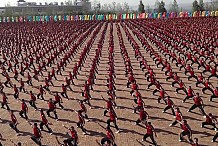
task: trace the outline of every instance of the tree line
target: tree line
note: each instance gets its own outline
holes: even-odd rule
[[[138,11],[139,13],[150,12],[156,12],[160,13],[167,12],[181,12],[182,10],[182,8],[179,8],[177,1],[178,0],[172,0],[172,1],[169,6],[168,11],[165,7],[165,2],[162,0],[161,1],[157,0],[156,0],[155,5],[153,11],[151,9],[149,5],[145,6],[144,5],[142,1],[143,0],[140,0],[139,6],[138,7]],[[194,0],[192,4],[192,9],[193,13],[195,11],[206,11],[204,10],[214,11],[218,10],[218,0],[211,0],[211,2],[204,3],[204,1],[202,0],[196,1],[198,0]]]

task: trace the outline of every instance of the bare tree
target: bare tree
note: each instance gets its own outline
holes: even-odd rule
[[[117,3],[116,6],[116,10],[114,11],[118,12],[122,12],[122,5],[119,3]]]
[[[113,10],[114,13],[116,9],[116,2],[112,2]]]
[[[149,13],[153,12],[152,11],[152,10],[149,4],[147,5],[146,6],[145,11]]]
[[[126,2],[124,2],[123,7],[123,11],[126,13],[128,13],[130,9],[129,4]]]

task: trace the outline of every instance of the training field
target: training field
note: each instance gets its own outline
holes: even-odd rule
[[[143,46],[140,37],[144,38],[150,47],[154,49],[164,60],[167,59],[171,66],[173,72],[177,72],[178,76],[182,79],[186,87],[191,86],[195,93],[199,92],[204,102],[204,108],[205,112],[218,116],[218,99],[214,99],[211,103],[208,98],[213,94],[208,90],[202,95],[203,85],[195,86],[196,81],[193,77],[189,82],[188,78],[189,74],[185,75],[184,68],[180,71],[175,62],[172,63],[168,56],[164,55],[163,51],[160,51],[150,38],[157,40],[166,48],[173,51],[177,45],[182,49],[183,44],[178,44],[172,41],[170,42],[175,43],[174,49],[166,44],[160,37],[167,39],[165,31],[176,40],[180,37],[180,41],[186,42],[190,46],[188,51],[185,46],[183,50],[194,54],[193,47],[200,49],[197,44],[199,43],[209,48],[214,48],[216,56],[218,53],[217,39],[218,33],[217,29],[218,23],[218,18],[185,18],[181,19],[155,20],[156,19],[128,20],[117,22],[91,21],[40,23],[4,23],[0,24],[0,58],[3,63],[3,54],[5,54],[8,62],[14,65],[14,57],[17,57],[19,64],[18,72],[20,72],[20,64],[25,65],[26,59],[33,52],[33,48],[37,51],[33,55],[35,68],[38,69],[38,64],[35,59],[45,60],[54,53],[55,48],[62,47],[65,51],[60,53],[55,59],[51,66],[46,66],[47,70],[42,70],[43,76],[39,74],[39,82],[33,78],[33,87],[26,83],[28,71],[32,77],[34,72],[32,67],[24,72],[24,76],[19,74],[18,79],[22,78],[25,84],[26,93],[20,91],[19,98],[27,100],[29,123],[37,122],[39,124],[41,120],[39,109],[35,111],[28,102],[30,99],[29,92],[32,91],[36,96],[39,92],[38,87],[44,83],[49,71],[51,72],[53,67],[57,70],[57,64],[77,43],[78,46],[61,75],[56,73],[57,81],[52,77],[53,86],[49,86],[50,92],[46,91],[45,100],[36,99],[36,106],[40,109],[48,110],[48,106],[47,102],[50,98],[54,99],[54,93],[62,91],[61,85],[65,83],[65,77],[68,77],[69,72],[73,72],[74,64],[80,60],[81,53],[88,48],[89,51],[82,67],[74,81],[75,85],[71,85],[72,91],[68,90],[67,93],[70,99],[62,98],[63,102],[64,110],[57,108],[58,121],[51,117],[47,117],[53,132],[51,136],[46,130],[42,132],[42,145],[57,146],[56,135],[61,142],[70,136],[65,133],[69,131],[62,127],[63,124],[69,127],[72,126],[76,127],[76,123],[78,120],[77,114],[72,109],[81,109],[77,100],[84,99],[81,94],[84,88],[84,84],[88,79],[99,42],[106,28],[105,37],[99,58],[99,65],[97,65],[98,74],[96,73],[95,83],[93,89],[90,93],[92,97],[91,103],[94,107],[91,109],[86,105],[90,121],[85,123],[85,127],[87,130],[88,135],[83,135],[80,128],[76,128],[79,138],[79,146],[97,146],[96,140],[100,141],[105,136],[106,132],[100,125],[106,128],[108,116],[102,116],[107,103],[101,97],[108,98],[107,93],[108,65],[109,57],[110,37],[113,37],[114,47],[114,70],[116,75],[115,84],[117,97],[116,102],[119,107],[115,110],[118,117],[117,124],[120,129],[120,133],[115,133],[116,129],[112,126],[112,130],[116,137],[115,141],[118,146],[141,146],[153,145],[148,137],[147,141],[141,142],[143,136],[146,132],[145,126],[141,123],[139,127],[134,123],[139,117],[138,113],[133,113],[133,108],[137,106],[134,102],[134,97],[130,95],[131,88],[127,88],[128,76],[125,76],[126,67],[124,61],[119,42],[122,36],[124,45],[126,49],[132,65],[134,75],[145,105],[145,109],[150,116],[150,120],[157,133],[155,139],[160,146],[186,146],[190,145],[187,141],[183,142],[179,142],[179,133],[182,131],[178,124],[172,127],[168,126],[175,120],[170,109],[165,113],[161,113],[166,106],[164,102],[157,103],[158,93],[152,96],[152,93],[156,87],[147,88],[149,83],[145,77],[146,69],[143,72],[140,67],[140,63],[141,59],[135,57],[135,49],[132,45],[127,36],[132,36],[132,38],[139,47],[141,54],[154,71],[157,79],[174,102],[176,106],[180,107],[184,119],[186,119],[192,130],[193,134],[192,138],[198,137],[200,145],[207,146],[217,146],[217,142],[212,143],[211,141],[216,132],[209,126],[206,128],[201,128],[201,123],[206,120],[197,108],[191,112],[186,112],[193,104],[193,100],[189,99],[184,103],[181,102],[186,96],[184,92],[176,93],[176,87],[171,86],[173,79],[166,80],[165,70],[161,71],[162,66],[157,67],[153,59]],[[21,109],[21,103],[13,98],[14,90],[10,87],[4,87],[4,91],[8,97],[9,107],[14,111],[19,123],[18,125],[21,135],[17,136],[14,130],[9,127],[8,122],[11,121],[9,112],[6,109],[0,108],[0,133],[3,135],[2,144],[6,146],[14,145],[10,140],[16,143],[20,141],[24,146],[34,146],[35,144],[30,138],[33,132],[31,126],[22,118],[18,116]],[[14,74],[12,71],[8,72],[8,66],[6,62],[4,65],[11,79],[12,83],[20,87],[20,83],[14,79]],[[197,63],[192,65],[196,75],[203,71],[203,68],[198,69]],[[209,79],[215,88],[218,86],[218,78],[213,77]],[[0,73],[0,79],[3,84],[7,79]],[[17,56],[15,50],[21,50],[22,55]],[[206,78],[211,74],[207,71],[203,76]],[[215,56],[215,63],[218,64],[218,60]],[[89,41],[94,41],[88,47]],[[187,40],[193,38],[193,42]],[[169,34],[176,31],[176,34]],[[214,67],[213,62],[210,67]],[[36,58],[37,53],[40,57]],[[178,52],[174,53],[179,56]],[[2,102],[2,95],[0,99]]]

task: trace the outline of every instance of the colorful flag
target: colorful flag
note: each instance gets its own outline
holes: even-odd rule
[[[218,11],[216,11],[215,14],[216,18],[218,15]]]

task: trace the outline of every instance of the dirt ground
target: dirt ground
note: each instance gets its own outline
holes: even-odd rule
[[[126,88],[127,78],[125,75],[125,66],[120,52],[119,41],[115,24],[114,23],[113,28],[114,41],[115,47],[114,51],[116,80],[116,93],[117,97],[116,101],[119,107],[116,111],[118,118],[117,124],[121,130],[120,134],[115,134],[116,138],[116,142],[118,146],[146,146],[152,144],[148,142],[137,142],[136,140],[141,140],[146,131],[145,127],[133,125],[139,116],[139,115],[133,113],[133,98],[130,94],[130,88]],[[146,110],[151,117],[149,121],[151,121],[157,132],[157,138],[155,138],[158,144],[162,146],[183,146],[190,145],[186,142],[179,142],[179,134],[181,130],[178,126],[172,127],[168,127],[174,119],[169,110],[168,113],[162,113],[162,111],[166,105],[162,103],[158,104],[157,101],[157,96],[152,96],[153,87],[148,90],[147,87],[148,83],[144,76],[144,72],[139,68],[139,63],[134,56],[134,51],[127,39],[124,30],[120,26],[124,41],[132,63],[134,73],[141,93],[146,106]],[[108,62],[109,32],[109,28],[108,26],[105,40],[102,51],[102,55],[98,69],[98,76],[97,74],[95,84],[93,87],[95,92],[91,92],[92,97],[91,104],[96,108],[92,109],[88,109],[88,115],[90,118],[90,122],[86,122],[85,127],[88,131],[88,135],[83,136],[81,129],[76,129],[79,136],[79,146],[96,146],[96,138],[99,142],[105,135],[105,130],[100,127],[98,123],[105,127],[108,117],[103,116],[103,108],[107,104],[101,99],[101,95],[107,97],[106,91],[107,91],[106,83]],[[175,88],[171,87],[172,80],[165,81],[166,77],[159,67],[158,69],[150,56],[141,46],[140,50],[157,75],[157,78],[161,83],[176,104],[180,107],[184,117],[187,120],[193,131],[193,137],[199,137],[199,143],[205,146],[216,146],[218,143],[210,143],[216,131],[206,128],[199,127],[204,120],[198,109],[191,113],[186,112],[193,102],[189,99],[186,103],[182,103],[182,99],[186,96],[183,94],[178,94],[175,92]],[[9,127],[8,123],[10,119],[9,113],[4,109],[0,109],[0,132],[3,137],[2,144],[9,146],[13,145],[10,140],[17,142],[21,141],[24,146],[34,146],[35,144],[31,141],[32,129],[28,123],[23,119],[19,117],[20,104],[13,97],[13,88],[5,88],[4,91],[6,92],[9,99],[11,108],[16,111],[15,114],[19,122],[18,129],[23,133],[19,136]],[[48,119],[54,132],[52,136],[43,130],[42,134],[43,136],[42,141],[43,145],[54,146],[58,145],[55,139],[56,135],[60,141],[68,137],[66,133],[68,131],[62,127],[62,123],[68,127],[72,125],[76,127],[77,115],[72,109],[79,109],[79,104],[73,99],[69,100],[63,99],[63,105],[66,110],[57,109],[57,113],[59,117],[60,121],[55,121],[55,119],[49,118]],[[94,59],[95,51],[100,36],[99,33],[81,71],[79,72],[78,79],[74,80],[75,84],[71,86],[75,92],[68,91],[69,98],[81,99],[81,89],[89,73],[91,63],[90,59]],[[199,92],[204,98],[205,110],[207,113],[211,112],[215,115],[218,115],[218,101],[215,99],[213,103],[208,101],[208,94],[203,95],[202,94],[200,88],[196,88],[194,81],[188,81],[187,76],[184,75],[183,71],[179,71],[176,66],[172,63],[173,70],[176,70],[187,86],[191,85],[195,92]],[[73,70],[74,63],[77,62],[85,44],[89,39],[88,37],[85,42],[81,47],[73,61],[68,64],[62,76],[57,74],[58,81],[52,80],[55,86],[50,88],[51,91],[60,91],[62,83],[65,83],[64,79],[68,74],[68,72]],[[27,102],[29,109],[28,115],[31,123],[35,122],[39,123],[41,119],[39,111],[35,111]],[[35,79],[33,82],[34,88],[25,84],[27,91],[33,90],[36,95],[39,91],[35,87],[45,83],[41,79],[45,77],[41,77],[38,83]],[[47,103],[37,99],[37,107],[45,109],[48,109]],[[29,95],[22,92],[19,97],[24,99],[29,101]],[[53,98],[53,95],[46,93],[45,99]],[[213,84],[217,87],[217,81],[214,77]],[[136,42],[141,45],[140,41],[135,37]],[[20,84],[13,79],[12,79],[12,83]],[[0,75],[2,82],[6,79]],[[28,78],[23,77],[25,81]],[[45,71],[43,75],[47,75]],[[115,128],[111,129],[115,132]],[[98,32],[102,32],[103,28],[102,29]],[[22,77],[20,74],[18,78]]]

